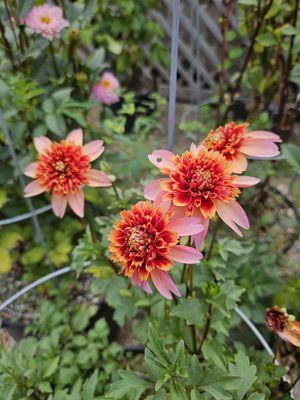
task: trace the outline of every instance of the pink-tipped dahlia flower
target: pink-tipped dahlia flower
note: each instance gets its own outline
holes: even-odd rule
[[[69,22],[63,18],[63,12],[60,7],[47,4],[44,5],[33,7],[25,18],[22,22],[25,24],[35,33],[41,34],[45,38],[49,40],[59,37],[61,30],[68,26],[69,26]]]
[[[280,150],[276,144],[282,141],[278,135],[268,131],[247,131],[248,123],[238,124],[231,122],[224,126],[220,126],[215,130],[211,130],[201,146],[203,146],[209,150],[219,151],[226,159],[231,164],[232,172],[241,173],[247,169],[247,156],[255,158],[267,158],[274,157],[280,154]]]
[[[197,250],[189,246],[184,246],[179,244],[179,240],[181,236],[188,236],[202,231],[203,227],[198,218],[188,217],[175,218],[172,211],[168,211],[168,207],[163,209],[148,201],[144,201],[132,206],[130,210],[120,212],[121,220],[116,221],[112,230],[109,235],[110,246],[109,248],[112,260],[121,266],[121,271],[125,276],[129,277],[134,285],[142,287],[148,293],[152,292],[149,282],[151,280],[159,293],[168,299],[172,299],[172,293],[180,297],[180,293],[168,273],[174,267],[174,261],[190,264],[198,263],[203,255]]]
[[[110,105],[116,103],[120,100],[120,85],[118,79],[110,72],[104,72],[99,82],[92,86],[91,96],[96,99],[107,105]]]
[[[199,217],[205,225],[206,229],[200,236],[195,236],[197,248],[200,245],[206,233],[209,221],[217,213],[222,220],[239,235],[243,236],[238,226],[247,229],[250,227],[246,213],[236,200],[240,193],[240,188],[254,185],[258,183],[259,179],[253,177],[232,175],[231,166],[221,154],[215,151],[209,151],[205,148],[192,145],[190,151],[187,151],[180,156],[166,150],[157,150],[147,157],[166,177],[151,182],[144,188],[144,196],[150,200],[154,200],[159,204],[170,202],[177,216],[192,216]]]
[[[52,197],[52,206],[54,214],[61,218],[63,217],[68,203],[75,214],[80,217],[84,217],[84,195],[82,189],[85,185],[93,187],[107,187],[112,185],[112,178],[100,171],[91,168],[91,163],[104,152],[103,140],[96,140],[83,145],[83,133],[81,129],[77,129],[69,133],[66,139],[60,142],[53,142],[44,136],[34,138],[34,144],[39,154],[37,161],[30,164],[24,169],[24,174],[35,179],[25,187],[25,197],[29,197],[37,195],[44,192],[50,192]]]
[[[265,318],[266,324],[269,329],[273,331],[277,334],[284,340],[294,345],[295,346],[300,347],[300,322],[296,321],[294,316],[288,314],[285,308],[280,308],[277,306],[275,306],[267,310]]]

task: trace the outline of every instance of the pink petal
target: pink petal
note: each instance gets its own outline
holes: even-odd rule
[[[245,139],[247,137],[254,139],[268,139],[274,142],[282,142],[280,136],[272,132],[268,131],[249,131],[244,135]]]
[[[171,292],[180,297],[181,295],[171,278],[169,277],[167,273],[156,268],[151,273],[151,278],[156,288],[161,295],[168,299],[172,300],[172,296]]]
[[[170,249],[170,256],[173,260],[181,263],[192,264],[198,263],[202,258],[202,253],[197,250],[196,249],[189,246],[176,245]]]
[[[132,277],[131,280],[132,284],[135,286],[141,287],[146,293],[151,294],[152,292],[152,290],[148,282],[146,281],[142,281],[139,277],[138,273],[136,272],[135,272]]]
[[[240,153],[234,158],[234,159],[229,162],[229,167],[231,170],[231,172],[238,173],[242,173],[247,169],[248,163],[247,159],[244,154]]]
[[[37,180],[34,180],[28,184],[25,188],[24,191],[24,195],[25,197],[29,197],[37,195],[44,192],[45,190],[38,182]]]
[[[258,157],[273,157],[279,155],[280,153],[278,146],[270,140],[258,139],[249,139],[244,139],[243,143],[240,148],[240,151],[245,154],[249,156]]]
[[[55,215],[60,218],[63,218],[64,215],[66,210],[67,204],[67,200],[68,200],[66,196],[58,196],[52,195],[52,208]]]
[[[91,162],[92,161],[93,161],[99,157],[104,151],[103,141],[101,140],[95,140],[88,143],[83,146],[84,153],[89,156]]]
[[[162,191],[156,198],[153,203],[154,207],[160,208],[164,213],[167,213],[170,209],[171,205],[171,201],[167,200],[164,200],[163,197],[165,193],[165,192]]]
[[[84,217],[84,195],[82,190],[80,189],[76,192],[68,195],[68,202],[71,208],[75,214],[82,218]]]
[[[161,271],[163,275],[163,280],[165,284],[171,292],[175,294],[176,296],[181,297],[181,293],[180,292],[174,283],[169,274],[165,271]]]
[[[236,225],[237,224],[246,229],[250,228],[249,227],[249,222],[247,216],[245,212],[239,204],[235,201],[231,201],[230,203],[226,203],[219,201],[215,201],[217,212],[220,218],[232,229],[240,236],[244,236]]]
[[[168,179],[163,178],[157,179],[147,184],[144,189],[144,197],[149,200],[155,200],[156,197],[163,191],[161,187],[161,183],[162,183],[169,180]]]
[[[258,184],[260,181],[261,180],[255,177],[245,176],[236,176],[235,178],[234,185],[241,188],[248,187]]]
[[[93,187],[107,187],[112,185],[112,179],[106,175],[106,174],[101,171],[99,171],[94,169],[90,169],[86,174],[86,176],[88,180],[87,185]]]
[[[34,137],[34,144],[38,152],[41,153],[47,148],[51,146],[52,142],[50,139],[44,136]]]
[[[195,234],[191,236],[191,241],[192,245],[194,242],[196,249],[200,249],[202,246],[202,244],[206,237],[209,226],[209,221],[208,217],[207,219],[202,218],[202,222],[201,222],[204,228],[200,233]]]
[[[33,178],[35,178],[35,173],[37,165],[37,162],[33,162],[33,163],[28,164],[24,169],[23,173],[27,176]]]
[[[66,139],[66,140],[82,146],[83,142],[83,133],[82,129],[78,129],[71,131],[68,135]]]
[[[148,158],[156,167],[161,168],[167,168],[173,170],[175,169],[175,166],[172,160],[174,156],[175,155],[171,152],[167,150],[158,150],[151,153],[153,154],[148,155]]]
[[[183,218],[174,219],[167,225],[166,229],[169,230],[174,231],[180,236],[189,236],[194,234],[199,233],[204,230],[204,226],[201,223],[200,219],[195,217],[181,217]]]

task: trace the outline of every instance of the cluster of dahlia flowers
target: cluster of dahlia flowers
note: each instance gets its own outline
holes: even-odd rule
[[[166,150],[158,150],[149,155],[149,159],[160,171],[163,177],[151,182],[145,187],[144,194],[146,200],[133,205],[130,210],[122,211],[120,220],[116,221],[109,236],[111,257],[114,262],[120,265],[122,273],[131,279],[133,285],[139,286],[148,293],[152,292],[149,282],[153,283],[159,293],[168,299],[172,299],[172,295],[181,296],[169,274],[176,262],[187,264],[196,264],[203,258],[200,249],[207,232],[210,220],[217,214],[229,227],[242,237],[240,228],[249,229],[249,223],[246,213],[237,201],[242,189],[259,183],[258,178],[234,174],[243,172],[247,166],[247,156],[258,158],[274,157],[280,153],[276,143],[281,141],[278,135],[265,131],[248,131],[248,125],[232,122],[209,133],[203,143],[198,146],[192,144],[189,151],[178,155]],[[35,179],[25,187],[25,196],[34,196],[46,191],[51,194],[53,211],[59,217],[63,217],[68,203],[78,217],[84,216],[84,186],[112,186],[113,178],[91,167],[91,162],[100,156],[104,150],[103,142],[99,139],[83,146],[83,133],[80,128],[71,132],[66,139],[58,143],[52,141],[46,137],[35,138],[34,143],[38,153],[37,161],[28,165],[24,172],[28,176]],[[189,245],[180,244],[181,237],[190,237]]]
[[[239,235],[243,236],[240,228],[249,229],[249,223],[246,213],[237,201],[242,189],[259,183],[258,178],[233,174],[244,172],[247,167],[247,156],[258,158],[274,157],[280,153],[276,143],[281,141],[278,135],[267,131],[248,131],[248,124],[230,123],[210,132],[204,142],[198,146],[192,144],[189,151],[178,155],[166,150],[158,150],[149,155],[149,159],[160,171],[163,177],[150,182],[144,189],[144,195],[147,201],[138,203],[129,210],[121,212],[121,220],[116,222],[109,237],[113,262],[120,264],[122,273],[130,278],[133,284],[142,287],[147,293],[151,292],[149,280],[164,297],[171,299],[173,294],[180,297],[180,293],[168,273],[174,266],[174,261],[189,264],[198,263],[202,257],[200,250],[208,229],[209,222],[217,213],[224,222]],[[183,236],[190,236],[190,245],[182,246],[179,239]]]

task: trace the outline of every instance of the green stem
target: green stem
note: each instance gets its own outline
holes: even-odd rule
[[[53,63],[53,65],[56,75],[57,78],[59,78],[59,72],[55,57],[55,51],[52,43],[50,41],[49,46],[49,48]]]
[[[208,335],[211,324],[213,309],[213,307],[211,303],[209,303],[207,313],[206,323],[204,329],[203,335],[198,349],[198,354],[201,353],[202,347]],[[218,216],[218,219],[215,224],[208,252],[207,251],[206,260],[208,261],[211,257],[216,240],[218,231],[220,226],[220,219]],[[216,280],[215,276],[213,280]]]
[[[112,187],[118,201],[121,201],[121,199],[116,187],[115,183],[113,181],[112,186]]]

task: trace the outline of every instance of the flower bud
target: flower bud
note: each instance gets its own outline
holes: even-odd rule
[[[83,86],[88,83],[88,78],[87,74],[86,74],[83,72],[79,72],[77,73],[76,73],[75,77],[76,81],[79,86]]]
[[[77,43],[80,39],[80,31],[78,29],[72,28],[68,31],[68,38],[70,42]]]

